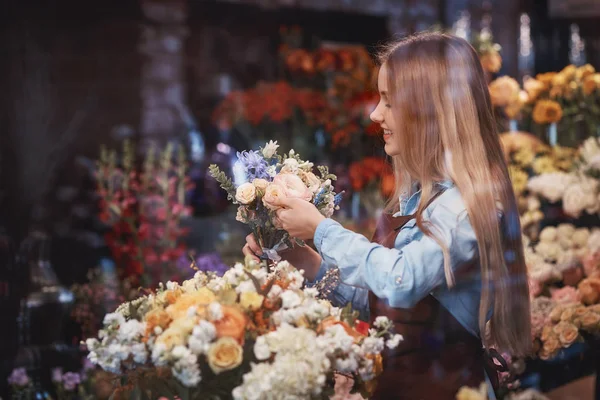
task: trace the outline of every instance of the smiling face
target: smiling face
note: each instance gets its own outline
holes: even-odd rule
[[[391,108],[388,87],[388,69],[384,63],[379,70],[378,79],[378,88],[380,96],[380,100],[376,107],[370,115],[370,119],[374,122],[380,125],[383,131],[383,136],[385,143],[384,151],[390,156],[394,156],[399,154],[399,140],[395,122]]]

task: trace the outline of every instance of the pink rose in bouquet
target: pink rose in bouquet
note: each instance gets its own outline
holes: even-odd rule
[[[307,201],[311,200],[313,196],[312,192],[298,176],[293,174],[279,174],[274,178],[273,183],[281,186],[285,189],[285,193],[286,197],[293,198],[300,198]]]
[[[565,286],[565,287],[558,289],[553,288],[550,290],[551,294],[551,298],[558,304],[563,304],[579,302],[581,300],[581,296],[576,288],[571,286]]]

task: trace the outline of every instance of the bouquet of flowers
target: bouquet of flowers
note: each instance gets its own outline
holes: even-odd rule
[[[237,154],[239,163],[243,168],[248,181],[236,187],[234,183],[214,164],[209,167],[210,173],[228,193],[228,199],[239,205],[236,219],[250,226],[255,237],[263,249],[264,257],[274,261],[281,260],[278,252],[294,246],[292,239],[297,245],[304,246],[303,240],[291,238],[287,232],[280,227],[275,211],[279,208],[276,204],[281,198],[300,198],[313,203],[325,217],[330,217],[341,201],[342,193],[336,194],[332,182],[337,179],[335,175],[330,174],[326,166],[318,166],[320,178],[312,172],[313,163],[302,160],[293,149],[282,156],[277,153],[278,143],[271,141],[258,151],[244,151]]]
[[[316,288],[302,288],[304,281],[302,273],[285,261],[277,263],[269,271],[264,262],[258,263],[247,257],[244,264],[238,263],[221,277],[209,272],[198,271],[193,278],[182,283],[168,282],[157,290],[118,307],[114,313],[107,314],[97,339],[88,339],[89,359],[104,369],[118,375],[125,384],[116,390],[153,398],[177,396],[182,399],[250,399],[285,398],[321,399],[333,394],[335,373],[343,374],[354,380],[353,390],[367,396],[374,390],[375,379],[382,370],[381,353],[385,346],[395,348],[403,337],[389,333],[393,325],[386,317],[377,317],[372,329],[356,320],[356,314],[348,307],[341,309],[332,306],[328,301],[318,299]]]

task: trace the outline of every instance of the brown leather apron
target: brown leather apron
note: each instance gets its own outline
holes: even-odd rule
[[[482,347],[481,341],[466,330],[430,293],[410,309],[393,308],[387,305],[386,300],[378,298],[369,291],[369,303],[371,320],[378,316],[386,316],[394,322],[394,331],[403,335],[404,339],[397,348],[392,350],[386,349],[383,355],[384,370],[378,381],[377,389],[372,399],[394,399],[427,400],[454,399],[460,387],[465,385],[477,387],[485,380],[484,366],[487,371],[489,361]],[[397,233],[414,215],[395,217],[385,214],[379,219],[373,241],[393,249]],[[497,385],[497,373],[491,370],[487,372],[493,384]],[[431,198],[430,203],[441,193]]]

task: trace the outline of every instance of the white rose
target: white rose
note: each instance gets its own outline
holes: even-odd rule
[[[399,334],[395,334],[393,337],[386,341],[386,345],[389,349],[393,349],[396,348],[403,339],[403,336]]]
[[[267,159],[271,158],[276,152],[279,147],[276,140],[274,143],[272,140],[267,143],[266,144],[262,151],[263,157]]]
[[[590,237],[590,233],[588,229],[584,228],[578,228],[580,229],[576,229],[572,237],[572,240],[574,247],[578,248],[582,248],[586,246],[589,238]]]
[[[238,202],[246,205],[252,203],[256,197],[256,190],[255,186],[251,183],[248,182],[241,185],[237,188],[235,197]]]
[[[287,309],[299,306],[301,303],[301,298],[294,292],[290,290],[287,290],[282,293],[280,297],[282,301],[282,308]]]
[[[574,234],[575,230],[576,229],[574,225],[565,223],[566,224],[561,224],[557,226],[558,235],[562,237],[566,237],[569,238]]]
[[[310,172],[303,172],[300,176],[303,181],[312,193],[315,194],[320,190],[321,181],[320,180],[314,173]]]

